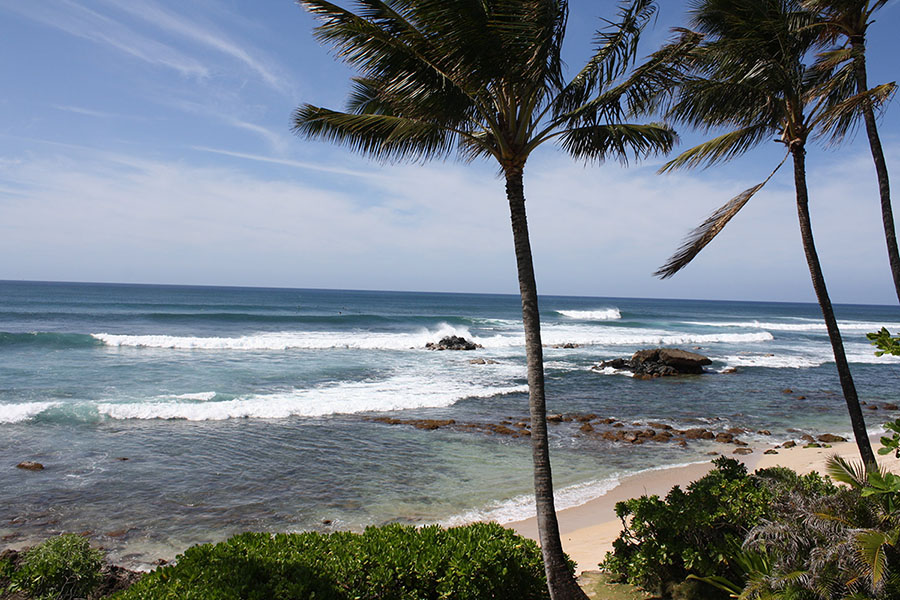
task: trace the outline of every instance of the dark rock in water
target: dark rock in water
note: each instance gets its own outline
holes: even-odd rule
[[[454,425],[456,421],[452,419],[436,420],[438,419],[399,419],[387,417],[373,417],[370,420],[391,425],[411,425],[419,429],[428,430],[434,430],[443,427]]]
[[[882,408],[885,410],[896,410],[900,409],[897,404],[890,403],[882,404]]]
[[[544,345],[547,347],[557,349],[573,349],[580,348],[580,344],[569,342],[560,344]]]
[[[16,465],[19,469],[34,471],[44,470],[44,465],[38,462],[30,461],[23,461]]]
[[[703,366],[713,363],[708,357],[695,353],[673,348],[660,348],[638,351],[629,359],[616,359],[601,362],[595,369],[603,369],[609,367],[619,370],[628,370],[633,372],[635,378],[644,379],[685,374],[699,374],[704,372]]]
[[[496,361],[491,359],[477,358],[469,360],[469,364],[485,365],[494,364],[500,364]]]
[[[792,440],[789,441],[785,442],[782,444],[782,448],[788,449],[794,447],[798,444]]]
[[[845,442],[848,440],[841,436],[836,435],[832,434],[823,434],[818,436],[817,441],[825,443]]]
[[[761,435],[770,436],[771,434],[772,433],[768,430],[761,430],[757,431],[757,434]]]
[[[482,346],[459,336],[446,336],[437,343],[430,342],[426,344],[425,348],[432,350],[473,350],[482,348]]]

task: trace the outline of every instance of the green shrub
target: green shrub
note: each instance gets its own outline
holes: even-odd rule
[[[688,575],[724,577],[733,581],[741,579],[742,573],[731,556],[752,527],[770,515],[773,500],[787,490],[797,490],[804,494],[831,494],[837,489],[827,480],[816,474],[801,477],[787,469],[779,468],[760,470],[750,476],[745,466],[733,459],[722,457],[714,461],[715,468],[704,477],[692,483],[684,491],[676,485],[663,500],[656,496],[644,496],[617,503],[616,514],[623,522],[624,528],[602,566],[609,571],[622,575],[631,583],[665,596],[675,593],[682,597],[689,597],[685,590],[699,588],[693,584],[683,585]],[[727,597],[725,593],[711,588],[702,588],[704,598]]]
[[[103,554],[98,550],[91,548],[87,540],[75,534],[65,534],[46,541],[25,552],[18,569],[11,573],[12,588],[25,590],[34,597],[58,600],[67,600],[86,596],[100,584],[102,577]]]
[[[177,559],[176,564],[158,569],[115,597],[119,600],[146,600],[169,599],[190,600],[286,600],[290,599],[343,600],[421,600],[438,599],[472,600],[505,598],[527,600],[547,599],[541,552],[535,543],[495,524],[478,523],[469,526],[446,529],[435,526],[420,528],[397,525],[367,528],[363,534],[342,532],[327,534],[310,533],[288,534],[244,533],[218,544],[193,546]]]

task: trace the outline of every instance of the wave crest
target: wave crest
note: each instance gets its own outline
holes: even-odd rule
[[[554,312],[571,319],[584,320],[597,320],[601,321],[614,320],[618,320],[622,318],[619,308],[614,308],[587,310],[558,310]]]

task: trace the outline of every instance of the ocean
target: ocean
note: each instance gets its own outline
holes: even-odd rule
[[[144,568],[193,544],[220,540],[239,531],[355,530],[387,522],[456,524],[481,519],[508,522],[532,515],[530,443],[527,437],[491,433],[486,426],[527,420],[524,342],[518,296],[504,295],[15,282],[0,282],[0,546],[18,545],[59,532],[85,532],[121,564]],[[655,422],[681,429],[703,427],[717,432],[740,426],[744,442],[774,444],[809,433],[849,434],[850,428],[825,329],[815,304],[542,296],[541,302],[549,413],[610,417],[631,427]],[[710,452],[731,452],[734,447],[698,439],[684,446],[661,442],[633,444],[606,440],[571,421],[551,424],[551,454],[560,507],[577,505],[612,488],[621,477],[638,471],[708,460]],[[870,431],[897,415],[883,405],[900,402],[900,359],[876,356],[864,333],[881,329],[900,330],[900,306],[838,305],[836,311]],[[702,352],[714,361],[704,375],[641,381],[610,369],[592,369],[599,362],[661,345]],[[459,335],[484,346],[475,351],[429,351],[424,345],[448,335]],[[453,420],[455,425],[427,429],[401,421]],[[25,460],[43,463],[43,472],[14,468]]]

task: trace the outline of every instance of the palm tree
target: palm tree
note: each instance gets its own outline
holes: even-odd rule
[[[835,61],[848,61],[843,73],[859,94],[868,91],[865,45],[867,31],[874,13],[886,4],[888,0],[803,0],[803,6],[817,13],[817,28],[821,33],[822,40],[828,42],[845,37],[845,47],[837,51],[824,54],[822,62],[826,65]],[[878,181],[884,230],[890,265],[897,296],[900,301],[900,260],[892,210],[888,170],[877,128],[874,108],[871,103],[865,103],[860,106]]]
[[[575,158],[597,162],[612,157],[624,161],[670,150],[677,137],[667,125],[625,123],[630,108],[648,96],[672,64],[668,56],[656,55],[646,64],[632,70],[639,35],[656,10],[654,0],[631,0],[620,7],[619,22],[597,33],[593,56],[571,81],[565,81],[560,53],[568,14],[567,0],[356,0],[356,14],[325,0],[298,0],[321,22],[315,31],[319,40],[334,47],[341,58],[359,71],[345,112],[303,104],[293,114],[295,132],[308,138],[328,140],[383,161],[420,160],[446,157],[455,150],[462,159],[494,158],[505,180],[517,263],[525,335],[538,527],[551,599],[583,598],[562,551],[553,500],[546,418],[542,348],[537,292],[526,218],[523,176],[526,160],[540,145],[553,140]]]
[[[833,74],[808,67],[804,60],[815,44],[815,35],[808,26],[814,15],[803,10],[798,0],[695,0],[691,11],[693,25],[705,38],[693,52],[687,72],[683,75],[670,105],[671,118],[706,131],[722,126],[734,129],[682,153],[664,166],[662,170],[709,165],[738,156],[776,135],[793,161],[796,202],[802,241],[815,293],[825,321],[854,435],[863,461],[871,469],[876,463],[815,246],[810,220],[805,164],[807,143],[811,136],[829,136],[839,141],[851,122],[848,118],[860,105],[882,103],[891,92],[883,89],[867,91],[849,98],[835,90]],[[780,163],[767,179],[733,198],[693,231],[675,255],[655,274],[662,278],[670,277],[686,265],[708,244],[780,167]]]

